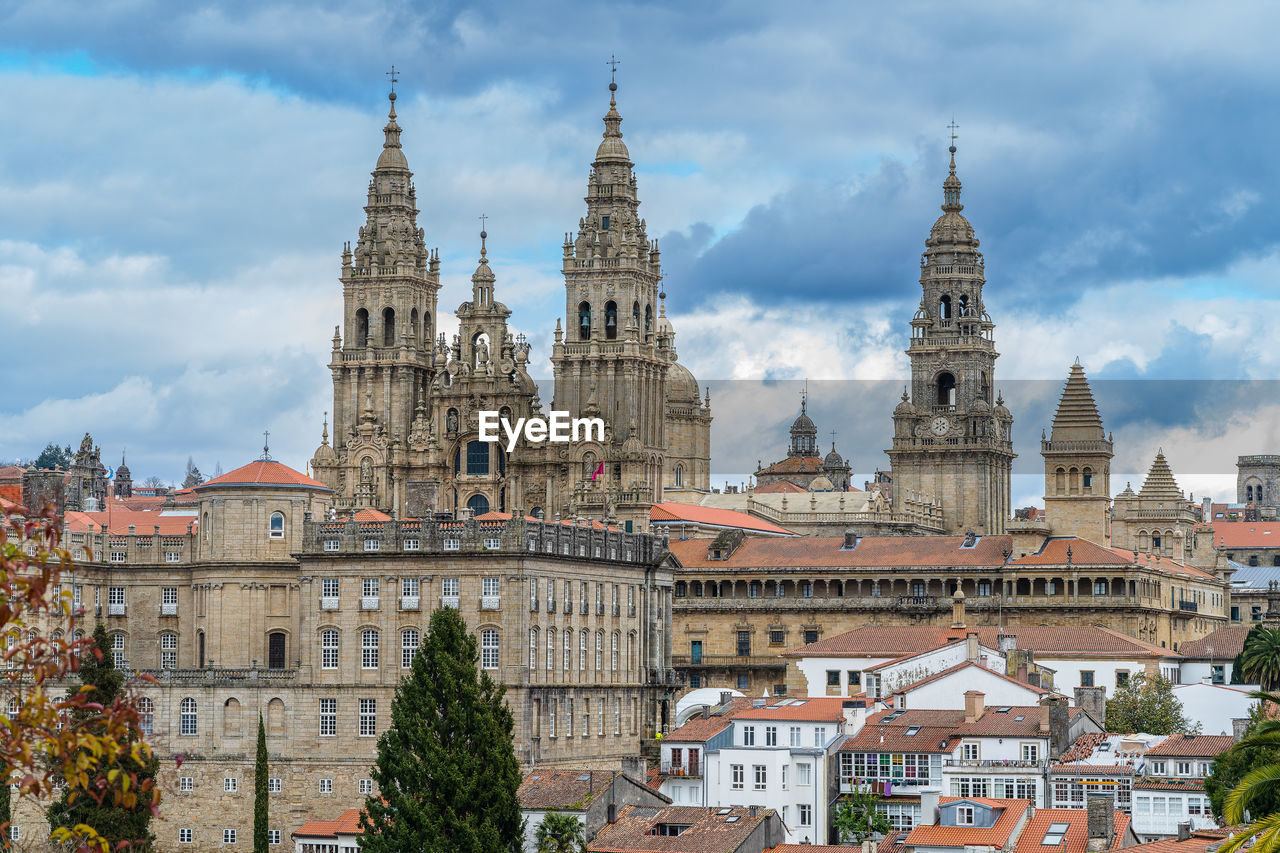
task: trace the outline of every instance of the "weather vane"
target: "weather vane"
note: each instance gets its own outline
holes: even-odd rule
[[[954,115],[951,122],[947,127],[951,130],[951,142],[953,147],[957,137],[956,131],[959,126],[954,122]]]
[[[482,223],[482,230],[483,232],[486,228],[487,215],[482,214],[478,217]]]
[[[617,65],[621,62],[611,53],[611,59],[605,63],[611,67],[611,83],[615,82],[615,77]]]
[[[393,64],[390,71],[386,72],[386,75],[390,78],[391,86],[391,90],[394,94],[394,88],[395,84],[398,80],[397,72],[395,67]]]

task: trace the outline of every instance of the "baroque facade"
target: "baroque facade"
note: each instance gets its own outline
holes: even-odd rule
[[[482,231],[479,263],[472,280],[472,299],[457,308],[459,329],[450,343],[437,326],[440,261],[418,224],[416,191],[401,144],[394,92],[381,152],[368,187],[365,224],[342,252],[343,326],[335,330],[332,355],[334,436],[330,445],[327,426],[311,464],[316,477],[334,490],[338,510],[375,509],[401,517],[428,517],[437,512],[527,512],[545,518],[603,514],[643,529],[650,503],[662,499],[663,488],[710,490],[710,396],[700,397],[697,381],[676,358],[674,328],[666,316],[659,248],[647,235],[630,155],[621,134],[613,82],[610,103],[588,181],[585,215],[563,245],[567,327],[557,326],[551,360],[554,373],[553,410],[605,421],[604,438],[565,444],[519,442],[509,455],[501,444],[479,440],[479,413],[492,410],[509,419],[545,416],[529,367],[531,346],[507,327],[511,312],[495,298],[496,282]]]

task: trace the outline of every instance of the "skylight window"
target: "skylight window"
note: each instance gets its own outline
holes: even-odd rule
[[[727,823],[733,823],[739,820],[739,815],[733,815],[725,819]]]
[[[1005,706],[1007,707],[1001,707],[996,709],[996,713],[1008,713],[1012,711],[1011,707]]]
[[[919,726],[911,726],[905,731],[905,736],[914,736],[920,731],[921,727]]]
[[[717,811],[717,815],[722,815],[720,816],[726,815],[731,813],[732,809],[730,808],[722,808]]]
[[[1069,824],[1063,823],[1055,823],[1050,825],[1042,841],[1042,846],[1057,846],[1061,844],[1065,835],[1069,828]]]
[[[881,722],[887,722],[894,721],[905,713],[905,711],[894,711],[894,712],[883,718]]]
[[[1021,721],[1025,720],[1025,715],[1019,715],[1015,717],[1015,721]]]
[[[590,774],[583,774],[577,777],[577,781],[589,781],[591,777],[590,778]]]
[[[1101,742],[1097,747],[1097,752],[1106,752],[1110,750],[1111,746],[1110,742]]]

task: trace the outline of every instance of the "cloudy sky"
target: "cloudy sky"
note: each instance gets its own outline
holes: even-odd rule
[[[1015,416],[1019,463],[1015,504],[1037,499],[1037,440],[1073,358],[1085,364],[1118,444],[1113,487],[1141,474],[1162,445],[1185,489],[1228,496],[1236,453],[1280,451],[1280,350],[1274,343],[1280,210],[1280,54],[1273,49],[1280,11],[1265,4],[985,4],[641,3],[169,3],[128,0],[83,4],[46,0],[0,4],[0,298],[4,308],[0,459],[31,458],[50,440],[74,444],[89,429],[110,461],[127,446],[134,477],[178,478],[189,454],[205,472],[252,459],[270,428],[274,455],[300,468],[314,449],[329,401],[328,350],[340,312],[339,251],[360,225],[366,181],[380,147],[389,65],[402,69],[397,105],[429,244],[441,248],[444,309],[468,298],[480,213],[486,214],[499,295],[533,343],[537,373],[547,375],[550,332],[563,308],[559,242],[581,217],[588,165],[602,129],[610,53],[620,57],[618,100],[651,235],[659,238],[680,356],[713,391],[716,481],[730,480],[780,454],[806,376],[820,429],[831,431],[861,477],[886,464],[890,408],[906,372],[906,323],[918,301],[918,256],[941,199],[949,120],[956,117],[964,204],[987,256],[987,307],[997,324],[998,381]]]

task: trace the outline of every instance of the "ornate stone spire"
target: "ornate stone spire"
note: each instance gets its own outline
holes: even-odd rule
[[[1179,500],[1183,498],[1183,494],[1177,484],[1172,471],[1161,449],[1159,449],[1139,493],[1139,497],[1161,497]]]
[[[1101,441],[1105,438],[1102,420],[1081,365],[1078,358],[1070,369],[1069,377],[1063,389],[1052,425],[1052,436],[1054,440],[1088,440]]]
[[[392,90],[388,96],[390,105],[387,124],[383,127],[384,137],[384,146],[377,163],[377,169],[390,168],[398,168],[407,170],[408,166],[402,150],[400,135],[402,131],[396,120],[397,116],[395,108],[396,93]]]
[[[473,300],[476,307],[480,308],[489,307],[493,303],[494,285],[496,278],[488,263],[486,243],[487,237],[487,231],[482,229],[480,233],[481,243],[480,255],[477,268],[472,276],[473,288]]]

